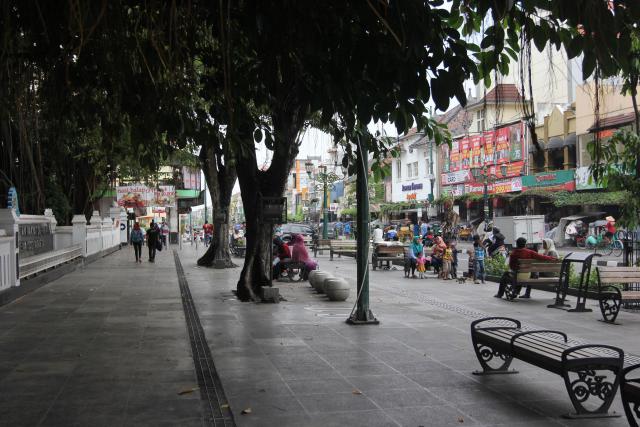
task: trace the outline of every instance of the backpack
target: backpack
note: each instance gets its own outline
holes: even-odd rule
[[[144,239],[143,235],[141,230],[133,230],[131,233],[131,242],[134,243],[142,243]]]

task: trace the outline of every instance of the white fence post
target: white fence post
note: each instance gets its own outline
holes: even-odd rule
[[[80,215],[75,215],[72,219],[72,226],[73,230],[72,235],[72,241],[73,245],[80,245],[82,248],[83,257],[87,257],[87,222],[84,214]]]
[[[0,209],[0,230],[4,230],[5,237],[0,237],[0,240],[5,240],[5,253],[0,270],[0,276],[5,277],[8,282],[3,286],[0,284],[2,288],[20,285],[19,274],[19,239],[18,235],[19,231],[18,223],[18,219],[13,209]]]

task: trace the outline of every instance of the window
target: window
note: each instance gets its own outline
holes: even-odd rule
[[[413,165],[411,164],[407,164],[407,177],[410,178],[412,177]]]
[[[485,110],[483,109],[478,111],[477,110],[476,115],[477,131],[480,132],[485,130]]]
[[[415,162],[413,165],[414,169],[413,172],[413,176],[418,177],[418,162]]]
[[[397,160],[396,162],[397,178],[401,178],[402,177],[401,168],[401,160]]]

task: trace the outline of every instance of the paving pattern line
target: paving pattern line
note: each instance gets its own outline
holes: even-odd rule
[[[191,344],[194,363],[197,375],[200,392],[205,412],[205,418],[208,418],[209,424],[214,426],[235,427],[236,425],[222,386],[220,379],[215,368],[209,346],[197,312],[177,250],[173,250],[174,258],[185,316]]]

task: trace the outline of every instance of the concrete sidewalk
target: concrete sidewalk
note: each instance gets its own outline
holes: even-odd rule
[[[113,426],[204,425],[200,395],[197,390],[179,396],[178,392],[195,389],[197,385],[172,254],[166,251],[158,254],[156,263],[135,264],[132,247],[124,249],[77,270],[14,302],[0,308],[0,426]]]
[[[524,325],[564,330],[574,339],[617,345],[632,353],[640,353],[640,344],[636,332],[640,322],[638,314],[624,312],[620,315],[621,327],[597,322],[598,312],[575,314],[545,308],[552,294],[535,292],[533,300],[510,303],[492,298],[496,285],[465,285],[433,279],[419,280],[404,279],[402,270],[371,272],[371,307],[382,323],[378,326],[348,326],[345,322],[355,299],[354,293],[345,303],[331,303],[311,290],[307,283],[277,283],[286,300],[279,304],[239,303],[232,294],[240,269],[214,270],[195,266],[198,253],[188,245],[178,252],[225,394],[238,426],[558,426],[625,426],[625,418],[571,421],[559,417],[573,410],[561,378],[525,364],[513,362],[520,375],[476,377],[470,373],[479,366],[471,347],[469,325],[472,320],[489,315],[511,316],[522,320]],[[211,425],[208,413],[204,411],[195,371],[172,251],[159,253],[156,263],[134,264],[132,248],[126,248],[55,281],[0,309],[0,425],[29,426]],[[351,257],[331,261],[321,256],[321,269],[330,270],[354,283],[355,263]],[[618,396],[612,410],[622,413]]]
[[[618,395],[612,409],[623,416],[618,418],[587,420],[569,420],[560,417],[573,411],[562,378],[518,361],[513,364],[519,375],[478,377],[471,374],[479,365],[472,349],[469,327],[472,320],[491,315],[516,317],[527,326],[566,331],[573,339],[621,346],[627,352],[640,353],[640,340],[636,339],[640,318],[637,314],[622,312],[620,319],[622,326],[608,325],[597,321],[599,312],[577,314],[546,308],[553,294],[534,291],[532,300],[512,303],[492,298],[496,285],[461,285],[452,281],[404,279],[402,270],[371,272],[371,307],[381,322],[380,326],[350,326],[344,323],[354,303],[355,291],[345,303],[333,303],[311,290],[307,283],[277,283],[285,302],[275,305],[237,302],[232,293],[240,270],[212,270],[195,266],[196,254],[188,247],[181,251],[182,261],[218,371],[237,424],[243,426],[477,426],[627,426]],[[355,289],[355,261],[349,257],[330,262],[326,256],[320,258],[321,268],[348,279]],[[251,414],[241,415],[241,410],[251,408]]]

